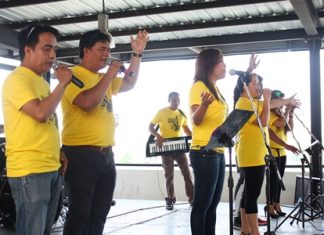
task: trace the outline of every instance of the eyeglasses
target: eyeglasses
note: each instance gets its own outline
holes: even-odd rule
[[[36,26],[33,26],[29,31],[26,37],[26,41],[28,41],[30,36],[31,36],[32,32],[35,30]]]

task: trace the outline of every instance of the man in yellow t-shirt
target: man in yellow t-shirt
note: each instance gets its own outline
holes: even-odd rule
[[[56,70],[59,83],[51,94],[49,85],[44,79],[43,74],[49,72],[56,58],[57,39],[58,31],[51,27],[42,25],[28,26],[18,34],[19,52],[21,63],[6,79],[3,86],[2,99],[6,140],[6,163],[8,179],[16,208],[16,234],[44,234],[49,235],[57,209],[58,200],[62,184],[62,177],[57,173],[60,166],[60,143],[57,119],[55,110],[72,76],[71,72],[65,65],[60,65]],[[66,167],[66,161],[63,161],[63,173]]]
[[[140,31],[135,38],[131,37],[131,47],[133,51],[129,67],[123,79],[116,77],[122,66],[121,61],[115,61],[111,63],[106,73],[100,75],[99,70],[105,68],[110,55],[110,43],[111,39],[109,35],[99,30],[95,30],[85,33],[81,38],[79,44],[81,63],[72,68],[74,76],[85,84],[82,88],[70,85],[67,89],[62,100],[63,118],[63,128],[62,135],[63,149],[69,161],[69,165],[65,177],[65,183],[68,192],[69,206],[64,228],[63,235],[79,235],[83,234],[102,235],[106,220],[112,201],[115,186],[116,172],[113,153],[115,121],[113,112],[112,95],[132,89],[136,83],[142,55],[148,40],[148,35],[146,31]]]
[[[181,136],[181,127],[187,135],[187,136],[191,136],[192,133],[187,124],[187,119],[183,112],[178,108],[180,103],[179,94],[176,92],[170,92],[168,100],[170,105],[158,111],[152,120],[149,126],[149,130],[156,138],[157,144],[160,148],[164,140],[168,138],[179,137]],[[192,203],[193,197],[193,184],[192,179],[189,168],[188,160],[185,153],[171,153],[173,154],[162,155],[162,163],[165,173],[167,196],[165,199],[166,201],[166,210],[173,210],[173,205],[176,201],[174,190],[174,161],[176,161],[179,167],[184,178],[186,194],[188,198],[189,203]],[[154,127],[159,124],[160,132],[159,134]]]

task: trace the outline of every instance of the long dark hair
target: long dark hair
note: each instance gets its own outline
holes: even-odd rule
[[[259,75],[255,73],[251,73],[246,76],[242,75],[238,77],[236,87],[235,85],[234,92],[234,108],[239,98],[242,94],[244,90],[244,86],[243,82],[244,80],[247,86],[248,86],[250,82],[251,82],[253,77],[256,76],[259,82],[260,86],[260,90],[262,91],[263,87],[263,78]],[[260,94],[259,98],[260,98],[262,94]]]
[[[209,81],[209,77],[213,72],[215,65],[216,65],[222,61],[223,56],[222,52],[218,49],[203,49],[198,55],[196,61],[195,71],[194,82],[195,83],[198,81],[202,81],[210,91],[212,93],[216,100],[223,102],[225,101],[224,97],[219,93],[216,90],[215,86]]]

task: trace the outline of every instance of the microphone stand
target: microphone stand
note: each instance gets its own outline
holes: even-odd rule
[[[267,231],[263,234],[266,235],[275,235],[275,231],[271,231],[270,224],[270,218],[269,207],[271,203],[270,200],[270,161],[276,171],[280,186],[281,187],[283,191],[285,191],[285,187],[283,183],[279,172],[277,166],[276,161],[273,156],[269,145],[267,141],[266,134],[263,129],[258,113],[257,109],[253,101],[253,98],[246,83],[246,79],[245,79],[241,76],[239,76],[244,87],[247,93],[248,97],[253,109],[254,113],[256,116],[258,125],[262,134],[263,139],[268,152],[268,155],[265,156],[266,178],[266,189],[267,219]]]

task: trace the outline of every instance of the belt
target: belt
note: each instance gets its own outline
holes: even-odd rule
[[[203,154],[204,155],[214,155],[219,154],[223,154],[225,153],[219,150],[210,149],[206,149],[200,148],[202,149],[192,149],[189,151],[198,152],[199,152]]]
[[[203,152],[211,154],[217,154],[215,153],[224,154],[224,151],[220,149],[205,149],[206,146],[196,146],[200,148],[196,149],[192,149],[194,150]]]
[[[84,145],[74,146],[67,146],[63,145],[63,149],[66,148],[66,149],[77,150],[87,150],[99,152],[103,153],[107,153],[112,152],[112,146],[105,147],[101,146]]]

